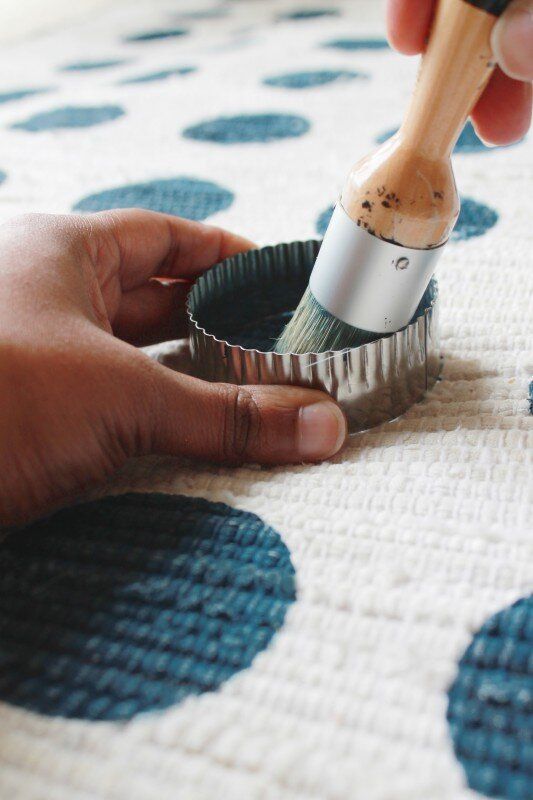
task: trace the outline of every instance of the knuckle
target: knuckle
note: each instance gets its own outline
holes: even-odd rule
[[[261,414],[252,393],[246,387],[225,385],[221,390],[224,394],[224,414],[220,445],[222,459],[234,463],[242,462],[246,456],[253,452],[260,437],[261,423]]]

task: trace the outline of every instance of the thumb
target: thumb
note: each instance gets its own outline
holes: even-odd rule
[[[518,80],[529,81],[533,79],[533,0],[514,0],[499,18],[492,32],[491,43],[494,55],[502,70],[509,76]]]
[[[150,428],[148,437],[152,452],[175,454],[227,463],[257,462],[264,464],[280,464],[319,461],[331,457],[342,447],[347,435],[346,419],[340,408],[328,395],[316,390],[282,386],[240,386],[218,383],[208,383],[188,376],[175,373],[157,364],[157,378],[155,382],[157,403],[142,404],[150,409],[144,421]]]

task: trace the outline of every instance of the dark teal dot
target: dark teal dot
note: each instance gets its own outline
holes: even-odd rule
[[[346,82],[357,78],[362,79],[367,79],[368,75],[361,72],[345,70],[317,70],[315,71],[293,72],[267,78],[263,79],[264,84],[269,86],[293,89],[303,89],[328,84],[334,82]]]
[[[146,83],[162,81],[175,76],[181,76],[190,74],[196,71],[196,67],[187,66],[157,71],[125,79],[119,82],[123,85],[142,83]]]
[[[471,122],[468,120],[459,137],[454,149],[454,153],[472,153],[489,152],[494,150],[501,149],[502,146],[494,147],[488,147],[479,139]],[[383,132],[376,137],[375,141],[379,144],[383,143],[397,132],[398,128],[396,127]]]
[[[215,183],[184,177],[168,179],[154,180],[145,183],[127,184],[87,196],[74,205],[73,210],[80,211],[99,211],[109,209],[135,207],[171,214],[200,221],[217,212],[228,208],[234,200],[233,193]]]
[[[132,35],[125,38],[125,42],[143,42],[168,39],[175,38],[179,38],[188,34],[188,30],[181,28],[169,28],[167,29],[159,29],[147,31]]]
[[[316,230],[319,236],[324,236],[330,221],[332,215],[335,207],[331,205],[319,214],[315,224]]]
[[[50,91],[50,87],[23,89],[0,93],[0,104],[2,104],[18,100]]]
[[[298,21],[321,18],[330,16],[339,16],[339,9],[331,8],[314,9],[310,8],[311,9],[305,9],[297,10],[280,15],[280,19]]]
[[[107,59],[109,60],[89,61],[84,61],[72,62],[59,68],[61,72],[81,72],[98,70],[121,65],[128,63],[127,60],[121,59]]]
[[[366,50],[377,50],[389,48],[389,46],[386,40],[381,38],[339,38],[324,43],[324,47],[338,49],[347,51]]]
[[[281,139],[299,137],[305,134],[310,128],[310,123],[304,117],[288,114],[274,114],[256,114],[227,117],[221,117],[189,127],[183,133],[184,137],[201,141],[207,141],[225,144],[259,142],[263,143]]]
[[[84,106],[73,107],[69,106],[35,114],[24,121],[10,126],[14,128],[32,132],[37,132],[61,129],[69,129],[90,127],[122,117],[125,113],[121,106],[111,105],[105,106]]]
[[[462,198],[460,214],[451,236],[451,241],[459,241],[483,235],[488,230],[494,226],[498,220],[498,213],[489,207],[470,198]],[[322,211],[316,222],[316,228],[317,232],[320,236],[324,235],[333,212],[333,205]]]
[[[498,213],[489,207],[470,198],[461,198],[461,207],[458,219],[451,236],[452,241],[464,240],[483,235],[488,230],[494,226],[498,220]]]
[[[477,632],[459,662],[457,675],[448,692],[447,716],[455,753],[465,772],[469,787],[483,795],[510,800],[530,800],[533,783],[533,596],[529,596],[492,616]]]
[[[528,398],[529,406],[529,413],[533,415],[533,379],[529,384],[528,390],[529,390]]]
[[[239,671],[250,667],[256,655],[265,649],[284,621],[287,610],[296,598],[295,575],[289,552],[277,532],[253,514],[196,498],[158,494],[129,494],[105,499],[64,510],[4,539],[0,553],[0,700],[40,714],[94,720],[125,720],[143,712],[165,709],[188,697],[214,691]]]

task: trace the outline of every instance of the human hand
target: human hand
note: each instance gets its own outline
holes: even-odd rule
[[[31,215],[11,221],[0,228],[0,525],[22,523],[61,505],[107,477],[131,456],[161,452],[229,463],[245,461],[276,464],[327,459],[340,449],[346,437],[346,421],[339,407],[322,392],[292,387],[242,387],[208,383],[168,370],[134,346],[186,335],[185,298],[188,286],[184,281],[161,282],[160,277],[192,279],[215,262],[252,246],[247,240],[216,228],[149,211],[125,210],[82,216]]]
[[[494,55],[498,64],[488,84],[473,110],[471,117],[478,134],[484,142],[498,145],[511,143],[522,138],[528,130],[531,121],[533,65],[533,0],[514,0],[499,18],[493,29],[491,42]],[[387,0],[387,25],[389,41],[394,48],[407,55],[420,53],[424,49],[436,0]]]

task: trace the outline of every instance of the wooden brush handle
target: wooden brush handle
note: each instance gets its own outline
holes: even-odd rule
[[[459,213],[459,202],[450,161],[450,154],[470,111],[482,92],[494,67],[489,38],[497,17],[509,0],[439,0],[431,30],[428,46],[423,56],[411,102],[400,130],[377,151],[360,162],[352,169],[342,193],[341,203],[351,219],[374,235],[407,247],[428,249],[438,246],[447,240]]]

